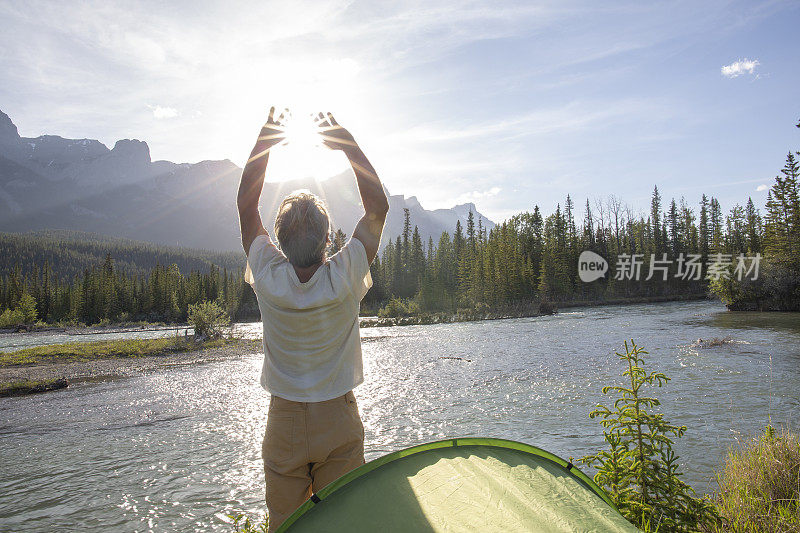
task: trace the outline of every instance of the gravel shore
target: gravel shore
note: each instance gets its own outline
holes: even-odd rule
[[[206,362],[249,355],[260,351],[260,341],[245,340],[234,345],[166,355],[158,355],[133,358],[113,358],[88,361],[10,366],[0,368],[0,384],[28,381],[33,382],[40,382],[64,379],[71,383],[127,377],[158,369],[204,363]]]

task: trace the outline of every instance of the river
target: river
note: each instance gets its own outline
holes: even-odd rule
[[[689,427],[677,446],[686,480],[700,492],[714,490],[714,471],[723,461],[725,450],[743,437],[761,430],[769,422],[797,429],[800,418],[800,314],[729,313],[716,301],[570,309],[554,316],[451,324],[363,329],[365,382],[355,390],[365,424],[367,459],[422,442],[453,436],[494,436],[527,442],[566,458],[583,456],[603,446],[601,426],[587,415],[602,397],[601,386],[620,382],[623,368],[613,352],[631,337],[646,348],[649,369],[665,372],[672,380],[657,392],[668,420]],[[257,384],[261,354],[153,372],[130,378],[75,386],[42,395],[0,399],[0,531],[80,530],[85,531],[229,531],[224,514],[236,511],[263,516],[264,479],[260,454],[268,396]],[[729,343],[714,347],[695,347],[695,340],[730,337]],[[259,324],[241,327],[257,333]]]

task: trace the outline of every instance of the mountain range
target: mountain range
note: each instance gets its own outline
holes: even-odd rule
[[[0,111],[0,231],[18,232],[60,229],[90,232],[160,244],[224,251],[241,251],[235,198],[242,169],[229,160],[203,161],[195,164],[152,161],[147,143],[139,140],[120,140],[110,149],[99,141],[90,139],[66,139],[52,134],[32,138],[22,137],[8,115]],[[300,188],[308,189],[325,199],[334,227],[349,233],[363,213],[353,172],[349,170],[319,182],[301,181],[266,183],[262,197],[262,218],[270,230],[277,206],[287,193]],[[443,231],[453,232],[459,219],[464,227],[470,211],[490,230],[495,224],[478,213],[473,203],[457,205],[450,209],[425,210],[415,196],[389,195],[390,207],[382,244],[402,233],[405,208],[409,209],[412,227],[417,225],[424,242],[430,237],[436,242]]]

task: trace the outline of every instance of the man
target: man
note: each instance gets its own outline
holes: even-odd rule
[[[263,322],[264,361],[260,383],[271,395],[262,452],[266,479],[266,499],[269,515],[269,531],[275,531],[299,505],[328,483],[364,463],[364,431],[352,389],[363,381],[358,315],[360,302],[372,284],[369,267],[377,253],[389,203],[377,174],[349,132],[340,126],[330,113],[316,117],[323,144],[346,155],[355,174],[365,213],[356,226],[351,239],[332,257],[326,258],[331,224],[324,204],[311,193],[299,191],[285,198],[278,209],[274,229],[281,249],[276,247],[263,226],[258,209],[270,149],[283,141],[288,109],[275,119],[273,106],[243,171],[238,196],[242,243],[248,258],[245,277],[255,290]]]

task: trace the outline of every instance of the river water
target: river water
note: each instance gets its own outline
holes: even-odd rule
[[[677,446],[686,480],[699,491],[714,490],[714,471],[723,462],[725,450],[740,438],[761,430],[769,422],[797,429],[800,424],[800,314],[730,313],[714,301],[571,309],[554,316],[453,324],[364,329],[365,383],[355,389],[366,430],[367,459],[426,441],[457,436],[494,436],[527,442],[566,458],[578,458],[603,446],[600,424],[587,415],[602,398],[601,386],[620,382],[623,368],[613,352],[631,337],[648,350],[648,368],[666,373],[672,380],[657,392],[668,420],[689,427]],[[264,480],[260,453],[268,396],[257,384],[261,354],[158,371],[126,379],[80,385],[41,395],[0,399],[0,531],[187,531],[230,530],[224,514],[236,511],[263,517]],[[732,341],[716,347],[696,347],[696,340],[729,337]],[[257,332],[261,326],[255,323],[242,329]]]

